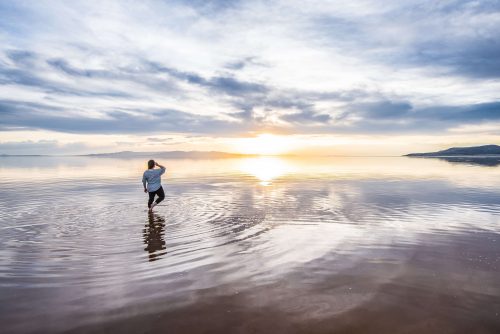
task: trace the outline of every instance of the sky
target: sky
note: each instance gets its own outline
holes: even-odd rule
[[[453,147],[500,143],[500,1],[298,1],[293,0],[279,1],[14,1],[0,0],[0,154],[77,154],[125,151],[214,150],[241,153],[279,154],[283,153],[347,155],[391,155],[438,150]]]

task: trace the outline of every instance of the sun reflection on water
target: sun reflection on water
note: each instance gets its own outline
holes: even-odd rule
[[[278,157],[263,156],[263,157],[245,159],[241,162],[240,166],[240,170],[245,173],[251,175],[255,177],[260,181],[259,184],[263,186],[267,186],[271,185],[273,180],[284,175],[291,173],[293,170],[292,166],[283,159]]]

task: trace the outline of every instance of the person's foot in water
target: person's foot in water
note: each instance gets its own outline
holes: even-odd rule
[[[154,207],[158,204],[155,202],[154,201],[151,205],[150,209],[149,207],[149,212],[152,212]]]

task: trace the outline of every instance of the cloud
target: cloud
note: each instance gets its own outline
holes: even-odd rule
[[[79,114],[67,116],[59,112],[54,113],[54,108],[48,105],[29,103],[21,103],[9,101],[0,101],[0,114],[2,118],[0,122],[0,130],[4,131],[15,130],[36,130],[40,129],[70,133],[105,134],[124,134],[128,133],[147,134],[168,132],[189,133],[231,133],[239,131],[247,131],[252,130],[243,123],[237,124],[233,122],[219,120],[205,116],[191,114],[180,111],[168,109],[140,110],[109,110],[104,113],[104,117],[91,117]]]
[[[306,123],[325,123],[331,120],[331,116],[327,114],[317,114],[307,111],[302,111],[302,112],[286,115],[281,118],[283,119],[290,122],[301,123],[301,124]]]
[[[95,77],[100,78],[106,78],[115,79],[121,76],[115,75],[110,71],[104,70],[88,70],[76,68],[72,66],[65,60],[60,58],[58,59],[51,59],[46,62],[56,69],[60,70],[65,73],[71,76]]]
[[[192,84],[207,88],[215,93],[224,94],[232,96],[243,96],[249,94],[258,94],[267,92],[268,88],[264,85],[256,83],[242,81],[230,76],[216,76],[208,78],[205,78],[198,74],[191,72],[185,72],[174,68],[163,66],[154,62],[148,61],[146,63],[148,67],[157,72],[167,73],[174,78],[185,81]]]
[[[23,50],[8,50],[5,52],[7,57],[15,63],[24,66],[31,66],[36,58],[36,56],[34,52]]]
[[[432,133],[443,134],[459,126],[464,125],[481,124],[500,121],[500,102],[474,104],[459,106],[438,106],[417,108],[406,101],[395,102],[387,101],[382,101],[375,103],[355,105],[350,106],[348,110],[337,118],[337,120],[348,121],[346,126],[334,127],[336,131],[359,133]]]
[[[387,1],[382,5],[360,0],[343,5],[289,0],[268,2],[212,1],[130,2],[110,1],[103,5],[97,1],[47,2],[24,5],[14,2],[0,4],[0,131],[43,129],[60,132],[90,134],[144,134],[148,136],[171,133],[218,136],[244,134],[270,130],[295,134],[328,133],[442,133],[464,125],[481,125],[498,121],[500,61],[500,5],[496,2],[451,1],[436,3]]]
[[[192,114],[176,110],[164,109],[142,110],[109,110],[100,118],[77,115],[69,117],[60,116],[51,106],[28,103],[21,104],[10,101],[0,101],[0,130],[40,129],[70,133],[104,134],[125,134],[129,133],[144,134],[173,132],[178,133],[211,134],[230,135],[255,132],[264,128],[289,132],[289,126],[285,124],[268,124],[265,117],[260,117],[250,110],[231,115],[239,121],[215,119],[211,117]],[[349,110],[337,117],[326,114],[317,113],[312,109],[304,108],[298,112],[283,115],[279,118],[288,123],[301,125],[300,133],[327,133],[332,132],[355,133],[419,133],[443,133],[459,125],[481,124],[485,122],[500,122],[500,102],[460,106],[439,106],[428,108],[415,108],[407,102],[398,102],[382,101],[378,103],[351,106]],[[155,137],[149,137],[149,141],[160,141]]]
[[[254,57],[246,57],[246,58],[241,60],[228,63],[225,67],[228,69],[233,70],[242,70],[244,67],[249,65],[250,64],[255,64],[254,59]]]
[[[162,143],[169,142],[175,139],[173,138],[163,138],[153,137],[149,137],[148,136],[147,141],[155,143]]]
[[[28,140],[23,141],[9,142],[0,142],[0,154],[9,154],[14,155],[23,154],[27,155],[50,154],[59,154],[81,152],[88,148],[86,144],[81,142],[65,143],[61,143],[56,140],[40,140],[36,141]]]
[[[438,70],[441,75],[451,75],[477,79],[500,78],[500,45],[497,31],[500,26],[500,4],[496,1],[463,1],[459,0],[432,4],[419,3],[412,1],[398,3],[390,2],[379,9],[370,9],[360,16],[351,12],[341,13],[335,11],[313,12],[317,19],[315,23],[310,25],[310,33],[317,40],[341,46],[346,54],[377,61],[395,68],[416,68]]]
[[[115,90],[111,85],[106,88],[92,89],[92,84],[85,88],[74,83],[69,83],[54,77],[54,73],[43,67],[40,63],[44,61],[41,55],[25,50],[7,50],[5,53],[9,59],[13,60],[15,66],[0,65],[0,85],[16,85],[39,89],[41,91],[57,95],[69,95],[93,97],[130,97],[133,95],[129,92]],[[126,78],[123,76],[114,75],[109,71],[102,71],[82,70],[72,67],[65,61],[61,59],[53,60],[47,60],[48,64],[64,72],[69,75],[77,76],[105,78],[114,80],[125,79],[132,81],[132,77]],[[46,79],[51,76],[54,79]]]

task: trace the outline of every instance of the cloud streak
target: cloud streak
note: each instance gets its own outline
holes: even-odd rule
[[[47,1],[25,4],[13,2],[0,4],[0,133],[16,130],[47,130],[66,133],[97,134],[140,134],[247,135],[265,131],[300,134],[348,133],[352,134],[391,133],[446,133],[463,126],[493,124],[499,122],[500,86],[500,6],[497,2],[448,1],[436,4],[432,3],[387,1],[382,5],[360,0],[341,7],[327,3],[289,1],[247,2],[133,1],[126,5],[119,1],[108,1],[105,5],[92,1],[77,1],[65,3]]]

